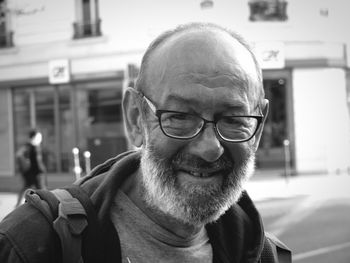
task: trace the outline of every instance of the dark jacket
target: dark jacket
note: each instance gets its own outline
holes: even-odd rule
[[[16,153],[16,159],[18,167],[20,173],[26,177],[35,176],[45,171],[45,167],[43,163],[42,158],[41,150],[39,146],[35,146],[28,142],[26,143],[20,147]]]
[[[125,179],[139,167],[140,159],[140,153],[132,151],[118,156],[95,168],[90,174],[75,183],[80,185],[91,199],[93,207],[97,214],[98,230],[102,237],[95,240],[89,239],[89,230],[84,231],[82,251],[84,262],[121,262],[121,249],[118,235],[110,219],[110,208],[117,191]],[[36,207],[26,203],[7,216],[0,224],[0,262],[60,262],[61,250],[58,238],[52,228],[52,224]],[[250,263],[259,262],[263,246],[266,241],[261,218],[248,195],[244,192],[238,203],[232,206],[219,220],[206,226],[209,237],[213,248],[214,262],[245,262]],[[287,249],[280,243],[277,247],[272,246],[272,252],[276,259],[272,262],[279,262],[277,259],[276,250]],[[99,251],[101,256],[97,259],[92,257]],[[94,251],[85,248],[90,247],[92,241]],[[43,200],[41,205],[48,205]]]

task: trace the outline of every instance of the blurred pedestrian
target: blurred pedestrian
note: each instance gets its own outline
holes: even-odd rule
[[[58,257],[64,262],[120,262],[125,263],[160,262],[164,263],[187,262],[208,262],[282,263],[291,262],[291,252],[279,241],[266,235],[260,215],[243,187],[254,171],[254,160],[268,111],[268,102],[265,98],[262,82],[262,72],[249,45],[237,34],[214,24],[192,23],[161,34],[148,48],[142,60],[140,71],[135,86],[126,89],[123,99],[124,122],[129,140],[137,148],[111,159],[93,169],[91,173],[64,190],[38,191],[27,196],[28,204],[17,209],[5,218],[0,228],[0,262],[56,262]],[[61,202],[52,201],[52,195],[56,196]],[[50,213],[50,209],[56,205],[58,209]]]
[[[28,141],[23,145],[19,148],[16,154],[16,160],[18,168],[22,178],[23,184],[18,195],[16,207],[20,205],[22,201],[25,190],[30,188],[41,189],[45,186],[43,182],[42,175],[44,173],[46,173],[46,168],[43,162],[42,153],[41,151],[42,133],[35,129],[31,129],[28,135]]]

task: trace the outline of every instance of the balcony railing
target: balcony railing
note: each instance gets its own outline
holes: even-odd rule
[[[89,22],[91,23],[83,22],[77,22],[73,23],[74,34],[73,38],[76,39],[91,37],[101,36],[101,20],[99,19],[95,22]]]
[[[0,33],[0,48],[12,47],[13,45],[13,33],[11,30],[10,32],[2,33]]]
[[[249,16],[250,21],[285,21],[288,19],[287,14],[287,2],[285,1],[271,0],[254,0],[249,2],[250,12],[250,18]]]

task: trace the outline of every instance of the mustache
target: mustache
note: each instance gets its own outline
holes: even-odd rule
[[[197,156],[185,153],[178,153],[172,161],[172,166],[176,168],[183,167],[190,167],[193,169],[198,169],[219,170],[230,170],[234,168],[233,162],[231,160],[225,153],[217,160],[214,162],[208,162]]]

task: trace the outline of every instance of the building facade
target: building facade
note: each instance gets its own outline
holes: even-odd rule
[[[343,172],[350,168],[350,123],[348,102],[350,98],[349,49],[350,37],[346,33],[346,25],[350,22],[346,12],[350,6],[346,0],[303,1],[261,0],[202,0],[173,1],[167,0],[141,1],[83,0],[1,0],[0,36],[0,178],[12,178],[16,175],[15,153],[20,144],[24,142],[31,127],[38,127],[43,133],[43,153],[49,176],[71,176],[74,166],[72,150],[75,146],[82,152],[91,151],[91,166],[95,165],[129,148],[122,123],[121,102],[123,90],[135,76],[143,53],[152,39],[161,32],[180,23],[195,21],[214,22],[240,32],[253,43],[263,67],[265,93],[272,104],[257,159],[257,168],[262,169],[284,168],[286,156],[294,173]],[[84,159],[81,153],[81,163],[84,168]]]

